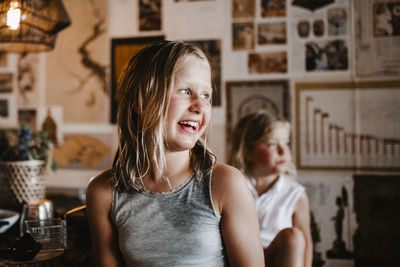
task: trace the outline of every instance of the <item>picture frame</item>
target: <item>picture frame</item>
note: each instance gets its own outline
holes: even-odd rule
[[[307,169],[396,170],[400,170],[400,133],[399,129],[400,119],[397,114],[400,109],[400,81],[387,81],[351,82],[353,81],[320,83],[299,83],[295,84],[296,112],[296,134],[297,154],[296,158],[298,168]],[[336,104],[340,102],[340,109]]]
[[[18,126],[17,115],[17,108],[15,96],[14,94],[0,94],[0,127],[5,128],[13,128]]]
[[[100,172],[111,168],[113,157],[116,151],[117,145],[117,133],[116,128],[108,124],[64,124],[63,131],[63,142],[53,149],[53,157],[59,169],[65,170],[88,171],[95,171]]]
[[[13,91],[13,74],[11,73],[0,73],[0,93],[12,93]]]
[[[226,119],[226,137],[227,151],[229,154],[230,148],[231,134],[236,124],[240,118],[249,113],[264,109],[270,112],[276,113],[290,121],[290,107],[289,84],[287,80],[257,80],[255,81],[230,81],[226,82],[226,98],[227,102]]]
[[[115,38],[111,40],[111,79],[112,83],[111,90],[111,111],[110,117],[111,123],[116,123],[116,116],[118,108],[118,100],[117,83],[120,75],[125,65],[129,60],[133,56],[139,51],[150,44],[155,42],[165,40],[164,36],[151,36],[147,37],[123,38]]]

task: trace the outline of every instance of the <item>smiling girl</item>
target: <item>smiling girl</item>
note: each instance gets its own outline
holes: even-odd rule
[[[293,180],[294,168],[291,162],[291,154],[289,145],[290,135],[290,124],[285,120],[271,113],[261,111],[244,116],[237,124],[233,134],[232,150],[230,163],[243,172],[248,179],[248,185],[255,199],[265,257],[266,267],[274,267],[278,266],[287,267],[311,267],[312,259],[312,243],[310,231],[309,203],[303,186]]]
[[[129,61],[122,74],[118,84],[119,104],[117,123],[119,134],[119,146],[111,170],[104,172],[91,182],[87,191],[87,213],[92,239],[94,258],[96,266],[165,266],[264,266],[256,212],[252,196],[240,171],[226,165],[216,163],[214,155],[207,149],[203,138],[211,118],[211,99],[212,93],[210,65],[204,53],[195,45],[183,42],[163,41],[143,49]]]

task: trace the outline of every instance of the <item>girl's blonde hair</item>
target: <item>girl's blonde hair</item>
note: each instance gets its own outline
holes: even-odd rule
[[[232,146],[229,160],[229,164],[239,169],[244,174],[249,177],[251,177],[252,163],[248,159],[250,154],[254,148],[266,135],[270,133],[276,123],[280,122],[286,124],[290,127],[290,125],[288,121],[282,117],[271,112],[262,110],[257,112],[248,114],[241,118],[234,129],[232,140]],[[290,174],[295,174],[294,164],[290,163],[294,166],[290,166],[289,171]]]
[[[192,43],[177,41],[162,41],[144,48],[132,57],[125,67],[119,79],[117,88],[118,94],[118,105],[117,122],[119,137],[119,146],[114,159],[112,169],[115,186],[120,190],[129,190],[133,187],[137,189],[135,183],[147,175],[154,176],[163,176],[165,168],[165,122],[176,70],[177,66],[187,57],[194,57],[209,63],[207,57],[199,47]],[[209,172],[212,168],[216,158],[206,147],[204,138],[200,138],[190,152],[190,164],[193,171],[201,169]]]

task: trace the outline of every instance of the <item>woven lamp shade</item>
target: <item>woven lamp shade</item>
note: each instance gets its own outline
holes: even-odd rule
[[[9,52],[23,53],[26,52],[40,52],[52,50],[54,48],[57,35],[57,33],[67,27],[71,24],[69,17],[61,1],[62,0],[5,0],[0,2],[0,49]],[[13,31],[7,24],[7,15],[11,5],[17,6],[21,11],[19,27]]]

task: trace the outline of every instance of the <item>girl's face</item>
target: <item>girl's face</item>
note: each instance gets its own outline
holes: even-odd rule
[[[189,56],[182,60],[177,66],[176,72],[174,74],[174,80],[166,121],[166,137],[167,151],[179,151],[191,149],[203,133],[211,118],[211,98],[212,94],[211,79],[211,74],[210,67],[207,61],[198,58],[193,56]]]
[[[271,125],[271,131],[264,136],[255,146],[253,151],[250,152],[248,159],[251,163],[251,169],[252,173],[256,176],[262,176],[280,174],[285,172],[288,168],[289,164],[291,160],[291,154],[289,146],[290,135],[290,131],[288,123],[280,122],[276,122]]]

